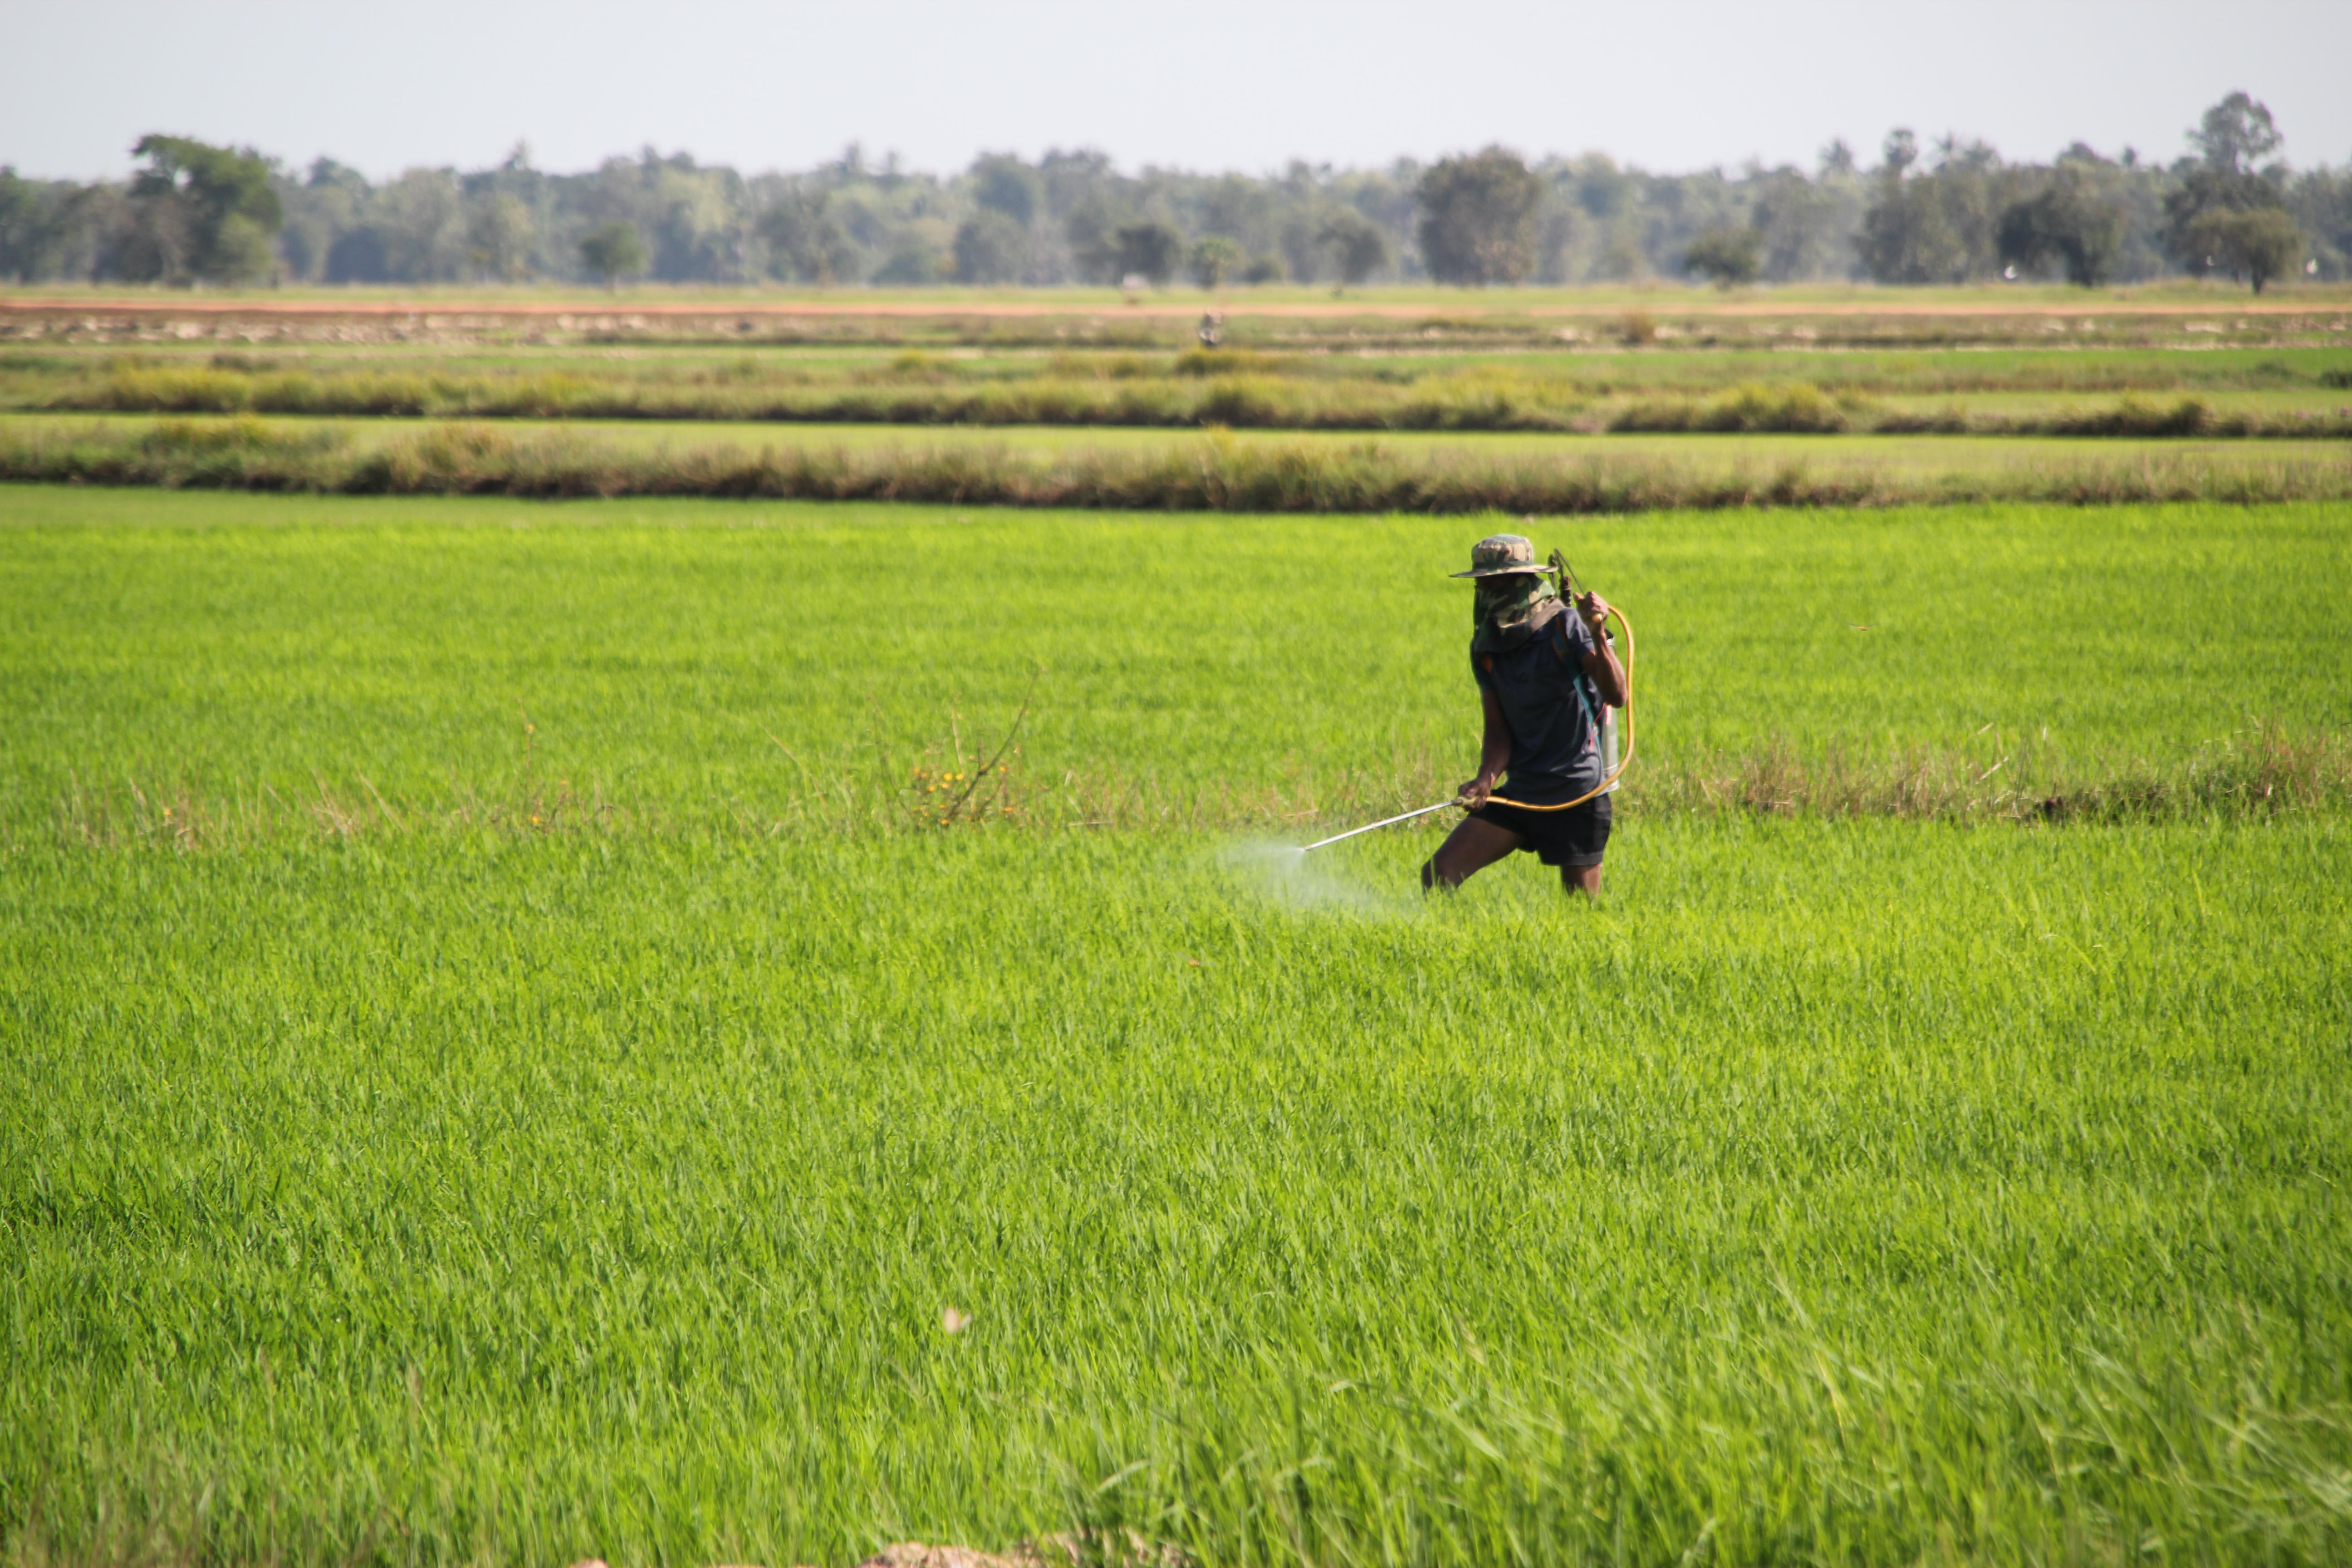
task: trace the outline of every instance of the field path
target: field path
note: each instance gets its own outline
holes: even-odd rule
[[[58,295],[0,299],[0,321],[80,314],[148,318],[228,317],[255,320],[510,318],[534,320],[621,317],[649,319],[935,318],[1028,319],[1073,316],[1189,320],[1201,313],[1202,301],[1153,299],[1129,304],[1097,300],[820,299],[653,300],[624,296],[603,300],[522,300],[449,296],[396,300],[120,297]],[[1514,303],[1503,295],[1417,302],[1241,300],[1219,306],[1228,317],[1424,319],[1501,316],[1558,318],[1616,315],[1628,309],[1721,318],[1871,317],[1938,319],[1983,316],[2080,317],[2084,315],[2155,317],[2342,314],[2347,301],[2282,297],[2200,300],[2086,299],[2078,301],[1910,300],[1890,292],[1864,300],[1814,300],[1660,297],[1632,300]]]

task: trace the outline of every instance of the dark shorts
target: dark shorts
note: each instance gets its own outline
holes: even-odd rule
[[[1601,864],[1612,825],[1613,795],[1605,793],[1567,811],[1538,812],[1494,802],[1468,814],[1521,836],[1520,849],[1536,854],[1544,865],[1582,868]]]

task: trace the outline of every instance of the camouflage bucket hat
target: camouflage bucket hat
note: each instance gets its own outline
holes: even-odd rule
[[[1456,578],[1484,578],[1516,574],[1550,574],[1554,568],[1548,564],[1538,564],[1535,559],[1531,542],[1523,536],[1502,534],[1484,538],[1474,547],[1472,570],[1451,574]]]

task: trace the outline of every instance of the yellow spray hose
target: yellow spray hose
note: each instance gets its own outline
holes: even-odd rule
[[[1612,788],[1633,758],[1635,738],[1633,703],[1634,635],[1630,620],[1620,607],[1612,605],[1608,613],[1615,616],[1624,631],[1625,651],[1622,663],[1625,732],[1624,751],[1619,762],[1594,789],[1570,801],[1555,805],[1533,805],[1490,795],[1485,804],[1503,804],[1525,811],[1545,813],[1564,811],[1581,805]]]
[[[1624,633],[1622,709],[1625,721],[1625,745],[1620,761],[1592,790],[1570,801],[1555,805],[1532,805],[1490,795],[1485,803],[1509,805],[1521,810],[1545,813],[1565,811],[1586,803],[1613,786],[1634,757],[1633,680],[1634,630],[1622,608],[1612,605],[1608,613],[1616,617]],[[1302,854],[1404,821],[1418,818],[1451,806],[1472,809],[1467,801],[1458,796],[1452,800],[1422,807],[1346,831],[1300,847],[1297,852]]]

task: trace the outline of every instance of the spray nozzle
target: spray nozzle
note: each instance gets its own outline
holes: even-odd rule
[[[1579,585],[1576,577],[1562,551],[1555,549],[1549,553],[1549,563],[1556,575],[1555,579],[1561,599],[1572,603]]]

